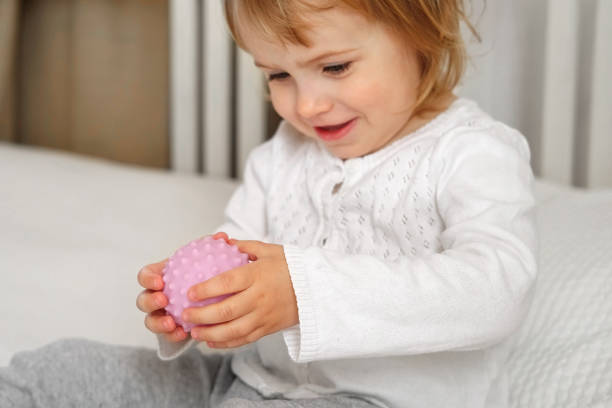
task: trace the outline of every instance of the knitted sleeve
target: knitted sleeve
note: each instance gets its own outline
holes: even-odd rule
[[[510,132],[509,137],[492,137],[488,134],[467,131],[440,142],[432,162],[432,174],[436,178],[438,211],[445,225],[439,239],[443,246],[440,252],[424,256],[404,256],[392,263],[369,255],[349,255],[314,247],[302,249],[294,246],[284,246],[285,253],[298,303],[300,323],[282,332],[292,359],[300,363],[316,360],[419,354],[485,348],[503,340],[517,328],[527,311],[536,275],[536,240],[533,216],[534,200],[532,190],[533,177],[529,162],[529,150],[523,139]]]

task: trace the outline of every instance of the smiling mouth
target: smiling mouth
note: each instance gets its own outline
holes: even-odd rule
[[[318,135],[322,140],[327,141],[338,140],[345,136],[352,128],[356,121],[356,117],[346,122],[337,125],[327,126],[320,126],[314,127]]]

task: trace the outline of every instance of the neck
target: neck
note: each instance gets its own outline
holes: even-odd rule
[[[424,111],[414,115],[411,115],[403,128],[396,135],[392,141],[396,140],[415,131],[424,126],[448,108],[458,97],[452,93],[447,93],[436,100],[436,101],[431,107]]]

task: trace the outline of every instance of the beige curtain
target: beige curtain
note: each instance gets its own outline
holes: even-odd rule
[[[167,0],[0,0],[2,39],[0,45],[0,107],[2,139],[57,148],[132,163],[160,167],[168,167],[168,5]]]

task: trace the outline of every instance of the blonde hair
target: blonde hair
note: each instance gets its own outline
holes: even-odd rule
[[[381,23],[412,45],[417,53],[421,71],[421,77],[416,104],[412,113],[417,114],[430,110],[436,110],[436,103],[440,98],[451,93],[463,76],[467,62],[467,56],[464,42],[460,30],[461,23],[464,22],[473,35],[480,40],[477,32],[467,18],[463,0],[276,0],[225,0],[225,13],[229,28],[238,46],[245,48],[239,28],[239,14],[245,18],[251,26],[264,35],[279,40],[283,43],[310,45],[306,33],[310,26],[307,17],[311,11],[319,11],[341,6],[354,10],[370,21]]]

